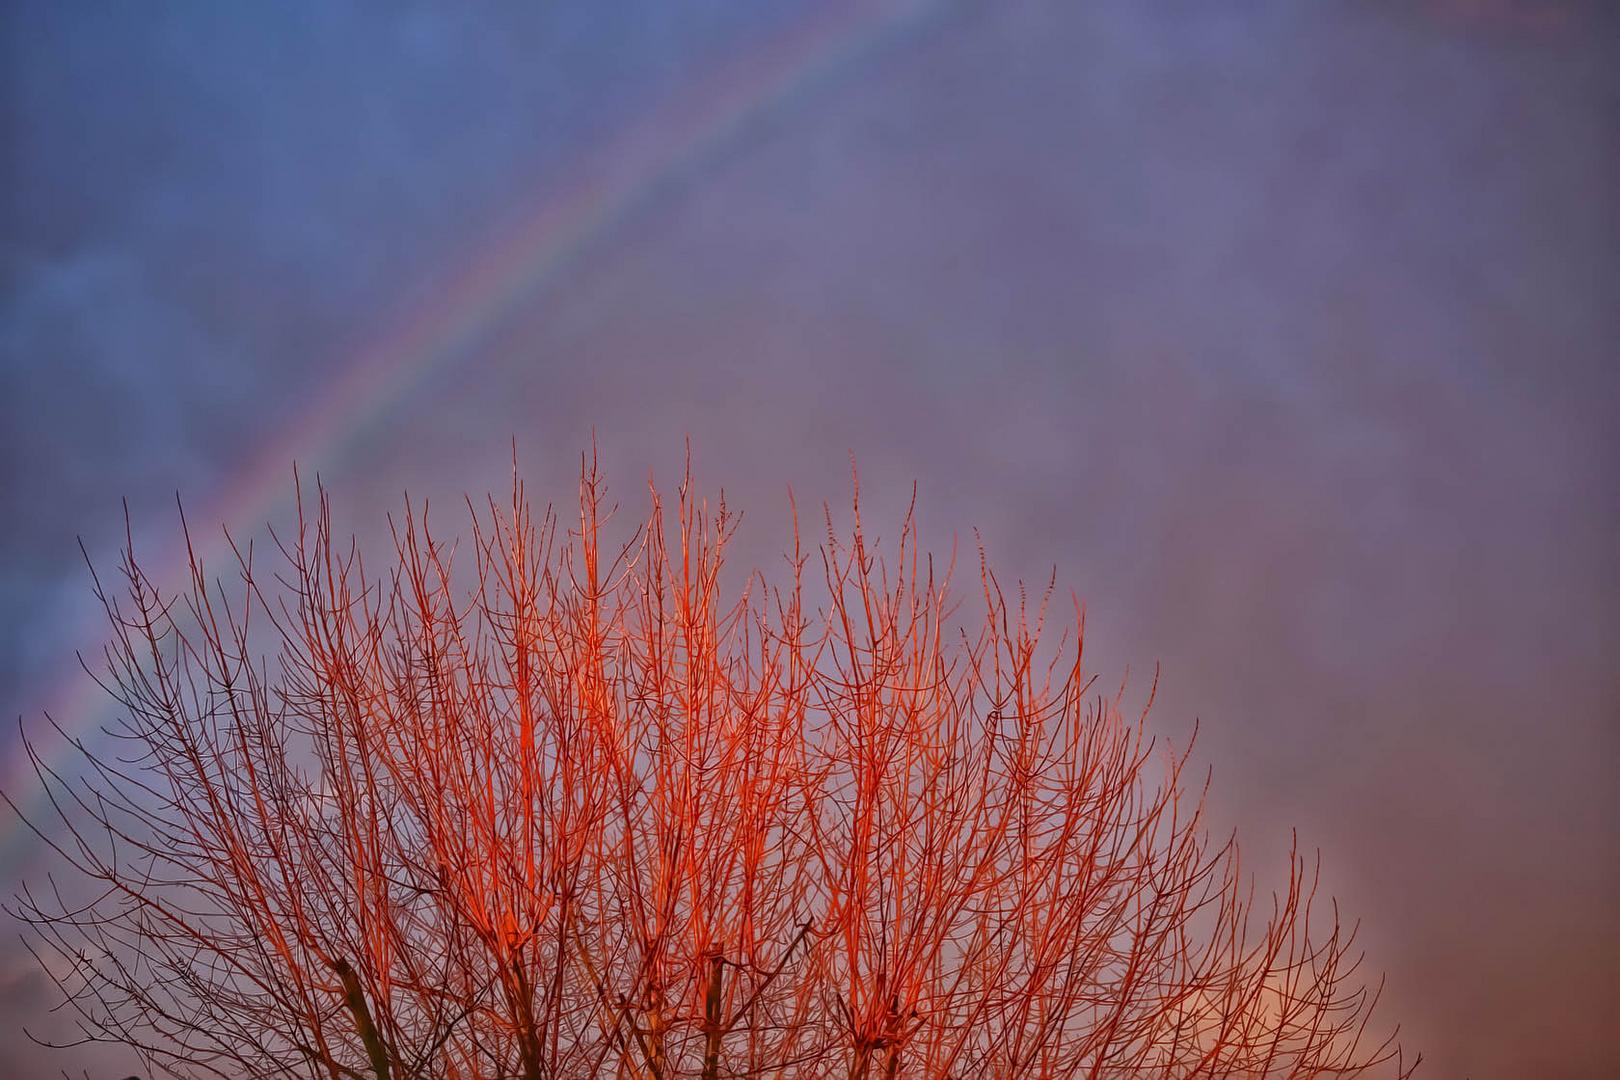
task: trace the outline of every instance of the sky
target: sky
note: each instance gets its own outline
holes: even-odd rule
[[[637,507],[647,476],[675,480],[689,439],[699,486],[744,509],[741,552],[766,568],[786,539],[788,486],[803,504],[847,502],[852,453],[872,515],[896,518],[917,483],[925,538],[941,551],[979,531],[1002,576],[1057,581],[1085,598],[1096,668],[1143,685],[1160,665],[1155,724],[1178,737],[1200,722],[1198,761],[1213,768],[1212,822],[1238,831],[1261,876],[1297,826],[1386,984],[1380,1011],[1436,1077],[1595,1077],[1620,1074],[1620,472],[1620,14],[1604,3],[1506,0],[978,5],[910,0],[804,3],[126,5],[14,1],[0,12],[0,436],[0,784],[28,795],[16,721],[91,734],[110,714],[72,657],[105,641],[77,543],[110,568],[128,519],[139,550],[175,581],[177,493],[198,530],[256,535],[287,512],[294,463],[332,490],[340,527],[374,539],[404,491],[445,502],[507,484],[514,438],[531,494],[567,503],[593,432],[611,485]],[[46,983],[7,922],[0,930],[0,1075],[123,1075],[117,1054],[35,1050],[20,1032],[60,1033]],[[0,823],[0,886],[7,897],[50,865],[9,817]]]

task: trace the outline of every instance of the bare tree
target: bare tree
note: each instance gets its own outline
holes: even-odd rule
[[[1363,1038],[1376,993],[1357,980],[1352,933],[1314,904],[1317,878],[1294,854],[1283,891],[1256,904],[1232,842],[1211,841],[1186,764],[1083,673],[1079,608],[1056,644],[1046,632],[1053,590],[1011,602],[982,558],[968,603],[952,599],[950,573],[920,550],[910,514],[881,554],[868,544],[856,499],[853,528],[806,552],[796,523],[784,581],[752,576],[728,593],[723,556],[735,519],[682,488],[670,514],[654,489],[645,523],[622,545],[603,542],[602,488],[593,461],[582,470],[577,528],[562,533],[550,510],[536,521],[518,481],[509,502],[470,503],[470,566],[459,570],[421,511],[392,522],[393,552],[380,575],[333,535],[324,491],[278,547],[274,576],[237,547],[231,587],[210,580],[194,554],[188,590],[164,597],[127,550],[120,596],[95,585],[114,627],[104,684],[121,708],[110,751],[83,745],[77,773],[55,769],[26,741],[55,818],[29,825],[92,890],[87,904],[26,886],[12,908],[91,1039],[134,1046],[151,1068],[182,1076],[546,1078],[1308,1076],[1411,1071],[1395,1044]]]

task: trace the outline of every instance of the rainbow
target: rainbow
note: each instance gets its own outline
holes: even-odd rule
[[[790,102],[928,16],[937,6],[930,0],[858,1],[827,6],[662,105],[580,164],[512,222],[481,244],[422,301],[371,340],[333,363],[337,374],[295,422],[273,437],[192,519],[207,524],[256,522],[290,494],[290,472],[295,462],[338,455],[359,431],[437,367],[465,354],[483,332],[653,197],[669,181],[725,148],[748,124]],[[112,707],[102,691],[76,665],[46,692],[33,714],[49,713],[73,736],[95,743]],[[0,786],[34,816],[44,802],[28,761],[12,735],[0,771]],[[35,845],[14,815],[0,816],[0,867],[14,872]],[[186,567],[184,550],[176,547],[153,562],[152,579],[166,585],[182,581]],[[78,641],[100,643],[106,630],[99,620],[80,628]],[[66,764],[73,751],[65,747],[49,753],[46,765]],[[199,546],[199,555],[219,554],[223,538]]]

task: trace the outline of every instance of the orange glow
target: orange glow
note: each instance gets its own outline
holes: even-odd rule
[[[242,552],[239,590],[211,589],[195,558],[190,592],[171,607],[127,556],[128,599],[105,598],[115,629],[108,686],[124,707],[123,750],[90,769],[93,798],[33,760],[71,834],[54,849],[105,894],[85,909],[30,895],[21,911],[95,1038],[138,1046],[152,1065],[186,1074],[369,1077],[980,1077],[1291,1076],[1412,1071],[1393,1043],[1362,1039],[1376,993],[1363,988],[1336,910],[1313,915],[1315,877],[1293,856],[1284,893],[1256,904],[1232,842],[1211,842],[1186,762],[1093,686],[1081,665],[1082,613],[1053,645],[1051,593],[1010,599],[984,560],[966,600],[919,544],[911,517],[881,553],[869,545],[860,517],[813,552],[792,539],[787,580],[727,592],[724,553],[736,519],[681,486],[671,515],[653,490],[648,516],[627,545],[604,543],[601,483],[592,462],[583,467],[577,525],[531,514],[522,485],[473,514],[470,576],[463,580],[422,516],[407,509],[381,576],[332,537],[326,496],[279,545],[286,562],[267,575]]]

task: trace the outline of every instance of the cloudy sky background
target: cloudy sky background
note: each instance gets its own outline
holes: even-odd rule
[[[1381,1011],[1444,1077],[1600,1077],[1619,1071],[1620,619],[1620,21],[1606,4],[1491,1],[1251,4],[645,3],[451,6],[9,4],[3,14],[0,240],[0,699],[8,725],[52,709],[73,730],[100,723],[70,658],[102,640],[75,536],[110,566],[128,498],[136,540],[159,561],[175,542],[174,496],[248,534],[284,512],[294,458],[334,490],[341,525],[371,536],[404,489],[440,500],[505,484],[513,435],[533,493],[565,502],[592,430],[622,501],[637,506],[647,473],[673,481],[689,434],[701,485],[745,509],[742,552],[765,564],[785,536],[787,485],[805,502],[845,500],[851,451],[875,514],[895,510],[918,481],[926,537],[942,550],[977,526],[1006,577],[1057,578],[1089,602],[1091,651],[1108,678],[1163,665],[1157,722],[1177,736],[1201,719],[1201,761],[1215,767],[1214,822],[1274,857],[1296,824],[1389,983]],[[11,924],[0,941],[0,1073],[120,1068],[116,1055],[33,1051],[19,1033],[61,1030]],[[9,819],[0,828],[4,893],[45,865]],[[0,736],[7,778],[19,775],[15,731]],[[535,228],[532,259],[501,255]]]

